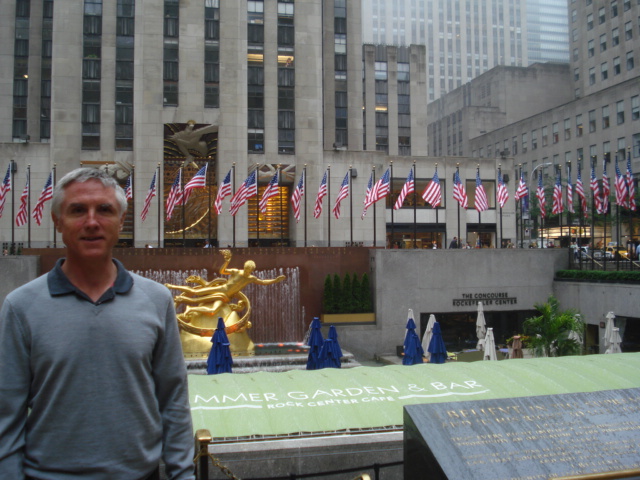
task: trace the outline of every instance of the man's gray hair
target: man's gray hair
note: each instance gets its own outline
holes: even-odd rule
[[[127,201],[124,190],[120,186],[116,180],[105,172],[96,168],[82,167],[69,172],[58,181],[54,189],[52,197],[52,212],[59,217],[61,207],[64,197],[64,189],[72,183],[82,183],[92,179],[98,180],[107,188],[113,188],[115,192],[116,198],[120,209],[119,213],[122,214],[127,211]]]

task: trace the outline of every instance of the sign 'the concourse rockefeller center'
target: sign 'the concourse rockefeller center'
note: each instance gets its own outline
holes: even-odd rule
[[[410,405],[404,407],[404,478],[492,480],[516,479],[525,480],[541,480],[555,477],[640,469],[640,388],[504,399]]]

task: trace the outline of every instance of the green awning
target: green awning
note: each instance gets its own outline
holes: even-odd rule
[[[214,438],[291,435],[352,431],[401,426],[403,422],[403,406],[412,404],[505,398],[583,392],[640,387],[640,353],[511,360],[497,362],[481,361],[468,363],[426,364],[410,366],[363,367],[309,371],[294,371],[275,373],[260,372],[249,374],[189,375],[190,398],[194,429],[208,429]]]

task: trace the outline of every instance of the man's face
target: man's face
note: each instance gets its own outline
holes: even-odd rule
[[[94,258],[110,257],[113,246],[117,243],[119,234],[124,221],[124,214],[119,213],[119,208],[114,189],[103,186],[99,180],[92,179],[81,183],[75,182],[67,186],[64,191],[64,198],[61,205],[59,218],[52,214],[57,231],[62,234],[62,239],[68,250],[69,257],[76,256],[86,260]]]

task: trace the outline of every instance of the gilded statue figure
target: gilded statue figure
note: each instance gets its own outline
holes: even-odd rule
[[[218,131],[218,125],[209,125],[195,130],[195,121],[189,120],[184,130],[179,131],[168,138],[175,142],[180,152],[185,155],[185,159],[182,165],[183,168],[191,164],[194,168],[198,168],[190,151],[193,150],[199,153],[201,157],[207,156],[208,146],[206,142],[201,139],[203,135]]]
[[[210,281],[197,276],[189,276],[185,281],[195,286],[164,284],[169,288],[183,292],[173,298],[177,312],[184,307],[184,311],[177,314],[184,354],[188,357],[207,356],[211,346],[211,339],[217,325],[217,318],[222,317],[225,323],[225,331],[229,337],[231,351],[235,354],[252,354],[255,346],[246,332],[251,326],[250,318],[251,308],[250,301],[241,290],[249,284],[269,285],[285,280],[285,276],[281,275],[273,279],[260,279],[252,274],[256,267],[255,262],[251,260],[246,261],[243,269],[228,268],[232,255],[231,250],[221,250],[224,261],[219,273],[229,278],[216,278]]]

